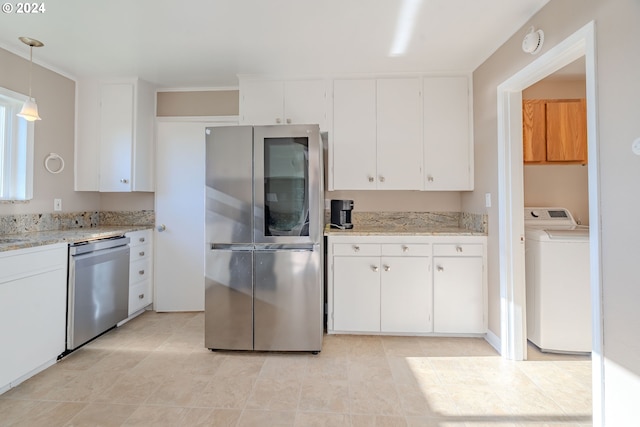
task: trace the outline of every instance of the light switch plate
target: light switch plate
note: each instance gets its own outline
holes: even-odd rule
[[[58,198],[57,198],[55,199],[54,200],[54,211],[61,211],[62,209],[62,199]]]
[[[489,208],[490,206],[491,208],[491,193],[485,193],[485,207]]]

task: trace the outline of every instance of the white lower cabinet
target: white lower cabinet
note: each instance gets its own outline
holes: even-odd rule
[[[130,238],[130,252],[129,307],[128,316],[136,314],[152,303],[152,273],[153,269],[152,244],[153,231],[150,229],[126,233],[126,236]]]
[[[31,248],[0,252],[0,322],[3,326],[0,330],[0,339],[4,351],[0,351],[0,394],[54,363],[59,355],[65,351],[67,273],[68,244],[56,244]]]
[[[328,333],[369,333],[419,335],[442,334],[484,334],[487,328],[486,315],[487,309],[485,263],[485,237],[481,236],[363,236],[339,236],[329,235],[328,240]]]

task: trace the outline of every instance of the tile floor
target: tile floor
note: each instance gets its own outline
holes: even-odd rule
[[[591,360],[587,357],[572,357],[542,354],[531,349],[529,362],[504,361],[482,338],[458,338],[353,336],[325,336],[323,350],[319,355],[301,354],[229,352],[211,352],[203,347],[203,313],[161,313],[147,312],[141,316],[93,341],[46,370],[0,396],[0,426],[333,426],[426,426],[441,427],[586,426],[591,425]]]

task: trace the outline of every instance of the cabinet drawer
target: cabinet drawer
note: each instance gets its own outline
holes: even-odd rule
[[[350,244],[333,244],[333,255],[343,255],[366,256],[379,256],[381,253],[381,249],[379,244],[364,244],[354,243]]]
[[[405,244],[401,243],[399,244],[385,244],[381,245],[382,256],[431,256],[431,245],[427,244]]]
[[[434,244],[433,248],[433,252],[434,256],[483,256],[483,244],[457,244],[453,243],[451,244]]]
[[[139,230],[135,231],[126,233],[126,237],[130,237],[130,246],[132,247],[140,245],[151,244],[151,230]]]
[[[151,249],[151,244],[145,244],[143,245],[130,246],[130,258],[131,262],[134,262],[143,259],[149,258]]]
[[[129,281],[130,285],[137,283],[150,277],[151,273],[151,263],[149,259],[142,259],[142,260],[131,262],[130,267]]]
[[[129,315],[145,307],[151,303],[151,299],[149,281],[145,281],[131,287],[129,291]]]
[[[24,249],[3,252],[0,257],[0,283],[40,274],[44,272],[57,270],[62,268],[66,269],[68,252],[67,244],[60,244]]]

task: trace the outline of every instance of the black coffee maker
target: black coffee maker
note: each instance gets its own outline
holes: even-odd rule
[[[352,229],[353,225],[351,221],[351,213],[353,209],[354,205],[353,200],[331,200],[331,222],[330,227],[340,229]]]

